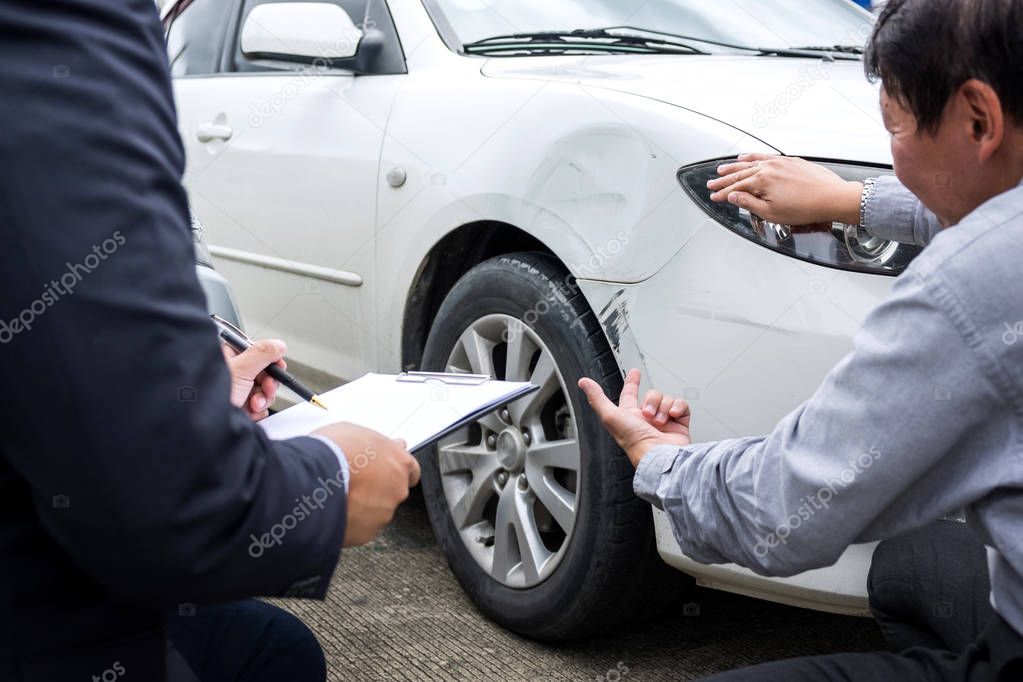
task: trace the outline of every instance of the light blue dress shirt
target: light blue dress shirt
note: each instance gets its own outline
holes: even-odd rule
[[[1023,633],[1023,257],[1023,185],[990,199],[952,228],[942,230],[936,218],[893,178],[882,178],[864,210],[864,227],[876,235],[929,245],[897,279],[890,297],[871,313],[854,340],[854,350],[831,371],[815,394],[781,421],[770,435],[697,444],[686,447],[657,446],[640,463],[634,481],[636,494],[667,512],[675,537],[685,554],[704,563],[733,562],[765,575],[785,576],[833,564],[849,544],[893,537],[965,507],[967,520],[987,545],[994,608],[1018,632]]]

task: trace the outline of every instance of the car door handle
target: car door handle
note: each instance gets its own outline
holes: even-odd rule
[[[205,143],[215,140],[228,140],[233,136],[233,131],[231,127],[224,125],[210,122],[199,124],[197,128],[196,136],[199,141]]]

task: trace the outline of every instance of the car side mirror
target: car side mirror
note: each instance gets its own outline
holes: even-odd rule
[[[241,52],[247,58],[343,67],[345,62],[354,61],[366,36],[354,23],[346,11],[336,4],[325,2],[262,3],[251,10],[244,21],[240,43]],[[367,44],[368,52],[374,52],[372,45]]]

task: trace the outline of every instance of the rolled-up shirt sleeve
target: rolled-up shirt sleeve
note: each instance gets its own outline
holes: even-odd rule
[[[904,243],[925,246],[942,228],[939,219],[921,203],[919,199],[894,176],[881,176],[876,179],[873,190],[868,197],[864,206],[862,220],[864,229],[873,236]]]
[[[909,271],[897,281],[892,297],[872,313],[855,339],[853,351],[829,374],[813,397],[784,418],[769,435],[676,447],[659,445],[640,462],[633,485],[637,495],[666,511],[675,537],[685,554],[704,563],[734,562],[766,575],[788,575],[834,563],[849,544],[889,537],[934,519],[977,498],[987,481],[977,475],[982,463],[954,454],[968,449],[968,436],[1002,405],[983,360],[957,322],[962,319],[953,293]]]

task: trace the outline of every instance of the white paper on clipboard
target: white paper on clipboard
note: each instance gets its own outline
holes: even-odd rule
[[[307,435],[324,426],[338,422],[348,422],[369,428],[391,437],[405,439],[410,452],[424,448],[463,426],[539,388],[528,382],[502,382],[481,377],[477,380],[468,379],[476,375],[411,374],[405,375],[368,374],[359,379],[319,395],[327,410],[305,403],[293,406],[263,420],[258,423],[271,438],[278,440]]]

